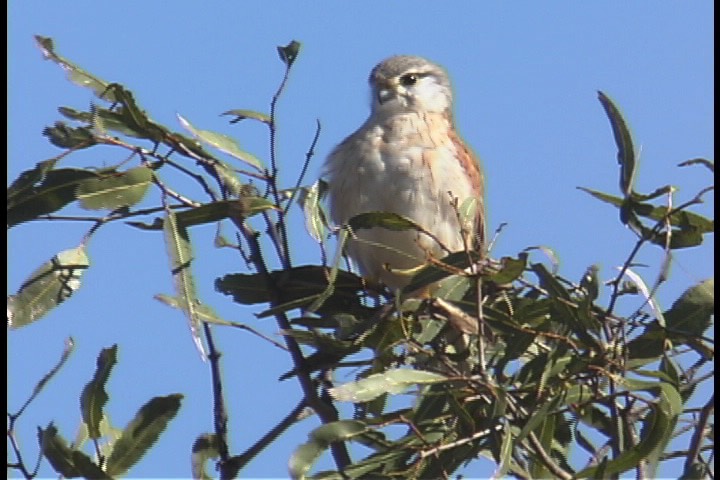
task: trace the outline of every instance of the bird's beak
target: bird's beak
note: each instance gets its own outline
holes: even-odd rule
[[[383,105],[386,101],[390,100],[393,95],[393,93],[391,89],[387,88],[383,88],[378,91],[377,99],[379,103],[379,104]]]
[[[378,84],[377,97],[378,103],[382,105],[383,104],[394,97],[396,93],[396,87],[392,81],[385,81]]]

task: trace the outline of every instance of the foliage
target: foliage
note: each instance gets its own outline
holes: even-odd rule
[[[81,274],[92,265],[84,250],[98,228],[122,220],[131,227],[164,232],[175,296],[159,295],[158,299],[184,312],[199,351],[210,358],[215,396],[213,432],[198,436],[190,453],[194,477],[206,479],[205,462],[217,458],[222,478],[234,477],[263,449],[310,410],[323,421],[289,459],[293,478],[445,478],[481,455],[497,463],[496,477],[541,478],[615,477],[633,469],[639,477],[652,477],[660,462],[683,456],[687,479],[706,473],[714,446],[709,418],[713,401],[697,412],[687,404],[698,383],[711,380],[712,374],[697,374],[714,356],[714,341],[706,336],[714,314],[714,279],[689,286],[670,308],[662,312],[653,300],[655,290],[667,276],[671,250],[699,245],[714,228],[714,222],[690,210],[712,186],[676,207],[651,203],[673,196],[674,188],[666,185],[647,195],[635,192],[636,161],[632,138],[618,107],[603,93],[598,93],[618,146],[621,197],[583,188],[589,194],[619,209],[620,220],[637,234],[637,242],[615,280],[601,286],[594,265],[579,282],[570,281],[532,257],[534,248],[500,260],[479,257],[475,252],[459,252],[425,265],[398,298],[383,290],[371,290],[355,275],[340,269],[341,255],[322,265],[291,265],[286,220],[294,201],[301,203],[311,235],[323,247],[329,229],[321,205],[323,183],[304,186],[302,176],[294,187],[283,191],[277,184],[275,109],[301,45],[295,41],[277,50],[287,69],[267,114],[241,109],[227,111],[234,121],[254,120],[268,126],[271,142],[269,167],[228,136],[197,128],[181,115],[178,120],[194,139],[153,121],[126,87],[100,79],[57,54],[51,38],[35,38],[44,55],[69,73],[70,80],[91,90],[101,103],[84,112],[63,106],[59,112],[70,121],[48,126],[43,135],[65,152],[22,173],[8,188],[8,228],[39,220],[53,221],[67,204],[101,212],[77,248],[63,251],[38,268],[8,301],[8,323],[12,330],[39,320],[79,289]],[[267,435],[241,454],[230,453],[218,353],[208,325],[231,325],[216,316],[195,290],[193,245],[187,232],[199,224],[231,222],[245,243],[233,246],[254,271],[230,273],[215,280],[216,289],[241,304],[267,306],[258,316],[274,317],[295,367],[284,378],[296,377],[301,387],[298,406]],[[115,361],[115,345],[99,354],[96,373],[80,395],[84,437],[69,446],[52,424],[38,431],[40,450],[61,476],[110,477],[124,473],[151,447],[181,406],[179,393],[150,399],[122,432],[113,428],[103,411],[110,398],[104,387]],[[73,152],[101,145],[127,151],[130,157],[114,166],[94,169],[57,166]],[[14,440],[14,423],[70,355],[70,346],[58,364],[40,382],[24,407],[9,416],[9,466],[32,478]],[[661,275],[649,288],[631,267],[640,248],[660,248],[666,253]],[[412,221],[391,214],[371,213],[350,220],[352,228],[420,229]],[[195,202],[162,180],[165,170],[180,171],[199,185],[207,199]],[[331,373],[351,365],[363,367],[355,382],[333,385]],[[630,315],[617,314],[617,304],[625,295],[641,296],[645,304]],[[683,451],[668,452],[669,440],[682,431],[693,431],[692,439]],[[330,450],[337,470],[310,473],[319,456]],[[346,442],[357,442],[370,450],[364,458],[350,459]],[[439,282],[434,299],[417,299],[410,293]],[[355,404],[354,419],[340,418],[337,407],[342,401]],[[414,400],[399,407],[388,397],[412,389]],[[161,204],[147,207],[142,203],[150,189],[160,192]],[[205,146],[241,162],[246,170],[235,168]],[[254,217],[268,226],[264,237],[249,219]],[[94,444],[94,459],[81,449],[88,439]],[[267,260],[273,254],[283,268],[271,271]],[[340,245],[352,229],[340,228]],[[685,162],[713,167],[708,160]],[[159,215],[148,223],[135,220]],[[264,182],[265,194],[253,184]],[[230,245],[218,235],[218,245]]]

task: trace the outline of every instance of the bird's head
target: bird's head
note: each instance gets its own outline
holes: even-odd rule
[[[372,98],[372,110],[374,114],[378,113],[388,115],[399,113],[414,112],[439,113],[449,114],[452,107],[452,92],[448,76],[443,68],[421,57],[400,55],[388,58],[377,65],[372,71],[369,78]]]

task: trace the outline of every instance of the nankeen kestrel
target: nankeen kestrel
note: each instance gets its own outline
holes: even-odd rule
[[[391,212],[409,218],[433,236],[416,230],[394,231],[379,227],[357,230],[347,244],[347,252],[365,278],[383,283],[394,290],[406,286],[412,277],[406,271],[426,263],[429,256],[440,259],[451,252],[483,248],[484,229],[483,177],[476,158],[457,133],[453,122],[451,85],[447,73],[439,66],[423,58],[415,56],[393,56],[379,63],[372,71],[369,78],[372,96],[371,113],[363,125],[335,148],[327,159],[324,168],[324,176],[329,185],[328,196],[331,219],[338,225],[346,224],[355,215],[368,212]],[[476,207],[467,209],[473,202]]]

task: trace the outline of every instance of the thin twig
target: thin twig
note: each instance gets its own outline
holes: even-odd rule
[[[25,410],[30,404],[39,394],[47,383],[55,376],[65,363],[74,349],[74,341],[70,336],[65,343],[65,347],[57,364],[46,374],[38,381],[31,394],[21,407],[15,414],[7,412],[7,438],[18,462],[12,464],[8,463],[8,468],[14,468],[20,470],[26,478],[33,478],[37,475],[43,455],[42,452],[42,445],[38,454],[38,458],[33,472],[29,472],[23,460],[21,452],[15,436],[15,424]]]
[[[284,351],[288,350],[286,346],[257,330],[245,324],[234,322],[230,322],[230,326],[240,329],[245,330],[253,334],[270,343],[274,346]]]
[[[167,158],[164,161],[164,162],[182,172],[195,180],[212,200],[215,201],[217,200],[214,192],[210,188],[207,182],[203,176],[195,173],[187,168]]]
[[[460,439],[456,441],[441,445],[428,450],[424,450],[420,452],[420,458],[425,458],[431,455],[434,455],[442,451],[454,448],[461,445],[471,442],[477,439],[488,435],[494,431],[498,431],[502,429],[502,425],[496,425],[495,427],[482,430],[471,435],[471,436]]]
[[[198,207],[202,205],[201,203],[192,200],[169,188],[161,181],[157,175],[153,175],[153,181],[161,190],[164,194],[175,199],[185,205],[189,207]]]
[[[276,206],[280,209],[281,200],[278,188],[278,176],[276,145],[277,130],[276,117],[276,113],[277,103],[284,90],[288,80],[292,63],[286,63],[285,71],[282,79],[271,101],[270,108],[270,120],[268,124],[270,131],[270,153],[271,171],[267,185],[273,197]],[[270,221],[269,226],[277,229],[280,235],[281,244],[283,253],[280,257],[281,262],[286,269],[290,267],[289,251],[287,239],[287,234],[284,223],[284,211],[278,213],[277,227]]]
[[[291,426],[304,417],[303,412],[308,409],[304,398],[274,427],[263,436],[243,453],[232,458],[234,464],[239,471],[255,457],[273,442]]]
[[[213,398],[213,417],[215,433],[217,441],[217,447],[220,459],[220,465],[221,479],[234,478],[234,475],[228,475],[226,466],[230,457],[227,439],[227,431],[228,415],[224,400],[223,393],[222,379],[219,362],[221,355],[216,348],[209,323],[203,322],[203,326],[208,349],[208,356],[212,378]]]
[[[691,439],[690,445],[684,466],[684,471],[687,475],[691,470],[693,463],[698,461],[702,443],[710,416],[714,409],[714,392],[708,401],[702,408],[695,430]]]
[[[316,129],[315,133],[305,157],[300,175],[299,175],[294,188],[292,194],[285,207],[283,213],[287,214],[293,202],[298,197],[298,190],[302,183],[306,174],[309,164],[314,154],[314,150],[319,139],[321,128],[320,121],[316,119]]]
[[[528,438],[536,453],[543,464],[550,472],[558,478],[565,480],[570,480],[573,476],[564,470],[549,456],[536,436],[534,432],[529,432]]]

